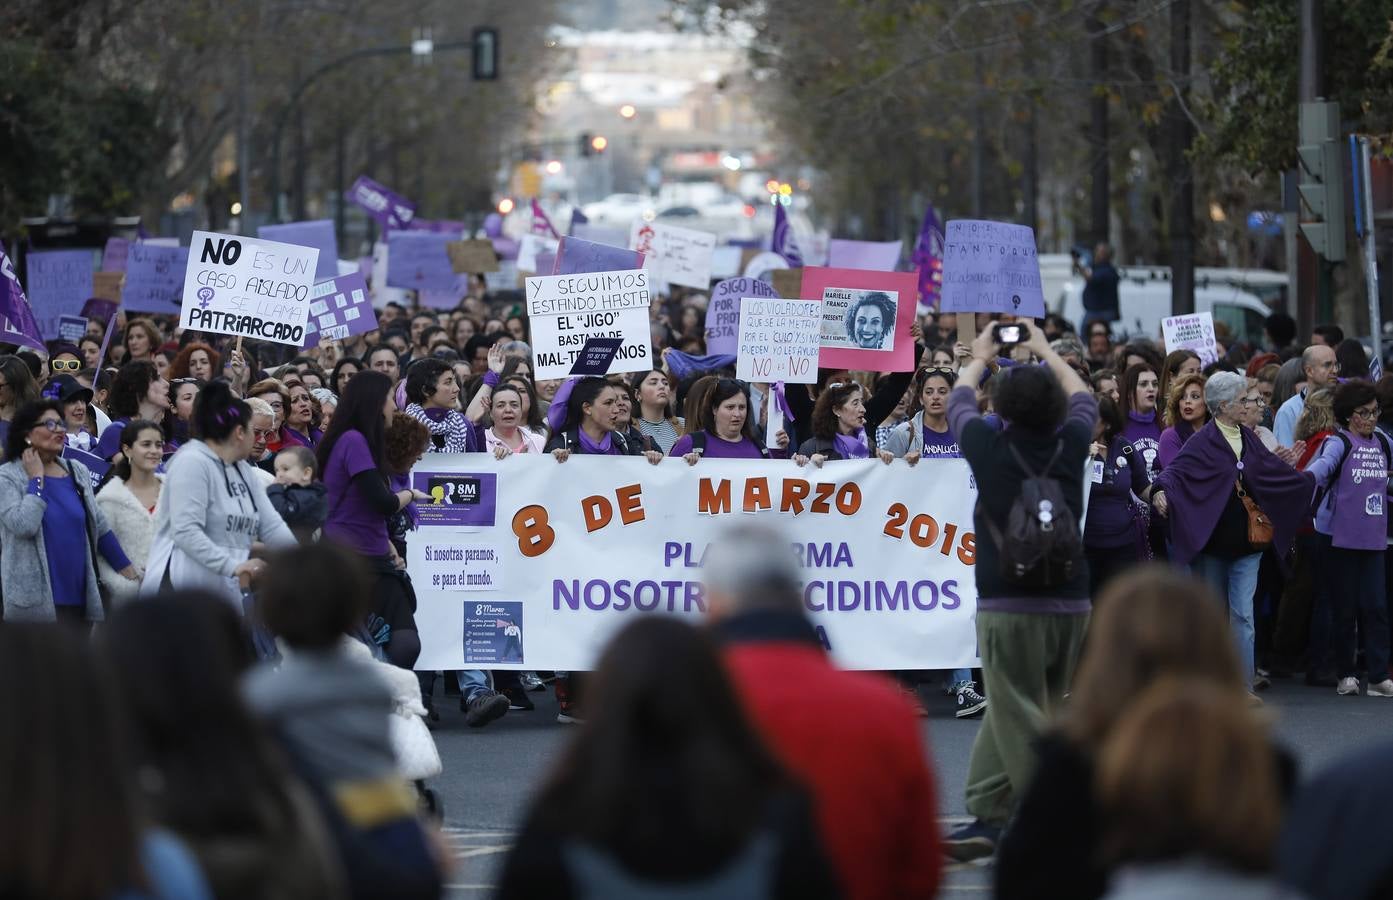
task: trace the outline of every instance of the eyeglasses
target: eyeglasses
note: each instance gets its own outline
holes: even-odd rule
[[[274,429],[261,429],[253,428],[252,431],[254,438],[259,439],[267,439],[274,433]]]
[[[77,372],[81,370],[82,364],[76,360],[52,360],[50,364],[53,370],[57,372],[69,371],[73,372]]]
[[[1354,410],[1352,414],[1352,418],[1371,419],[1376,419],[1379,411],[1377,407],[1372,409],[1367,409],[1363,408]]]
[[[35,429],[42,427],[53,433],[66,431],[66,425],[64,421],[60,419],[45,419],[35,424]]]
[[[1245,397],[1240,400],[1241,405],[1245,407],[1255,406],[1260,408],[1268,405],[1266,400],[1260,397]]]

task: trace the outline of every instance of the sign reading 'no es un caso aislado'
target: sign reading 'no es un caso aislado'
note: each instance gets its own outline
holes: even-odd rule
[[[300,346],[303,341],[319,253],[318,249],[246,237],[195,231],[192,237],[184,284],[180,321],[182,328]]]

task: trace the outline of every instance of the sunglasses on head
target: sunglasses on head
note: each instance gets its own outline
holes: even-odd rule
[[[78,360],[52,360],[50,364],[52,369],[57,372],[69,371],[73,372],[81,371],[82,365]]]

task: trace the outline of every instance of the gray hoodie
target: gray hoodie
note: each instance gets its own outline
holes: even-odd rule
[[[240,607],[240,589],[232,572],[249,557],[252,544],[258,541],[273,547],[297,543],[295,537],[268,500],[263,485],[244,460],[229,466],[203,441],[194,440],[184,444],[170,460],[155,515],[155,532],[141,594],[158,593],[166,574],[175,589],[202,589],[225,596]]]

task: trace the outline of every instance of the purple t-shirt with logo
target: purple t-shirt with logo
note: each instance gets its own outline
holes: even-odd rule
[[[938,459],[961,458],[963,454],[950,429],[939,432],[932,429],[929,425],[925,424],[923,428],[923,445],[921,457],[928,459]]]
[[[705,443],[703,451],[703,458],[727,459],[759,459],[764,458],[761,448],[748,438],[743,436],[737,441],[727,441],[708,431],[705,436]],[[679,438],[668,455],[672,457],[681,457],[692,451],[693,447],[692,435],[685,435]]]
[[[358,430],[350,430],[343,433],[333,447],[326,464],[323,478],[329,505],[329,513],[323,528],[323,535],[367,556],[384,556],[389,554],[387,519],[370,506],[351,482],[360,473],[377,469],[365,437]]]

